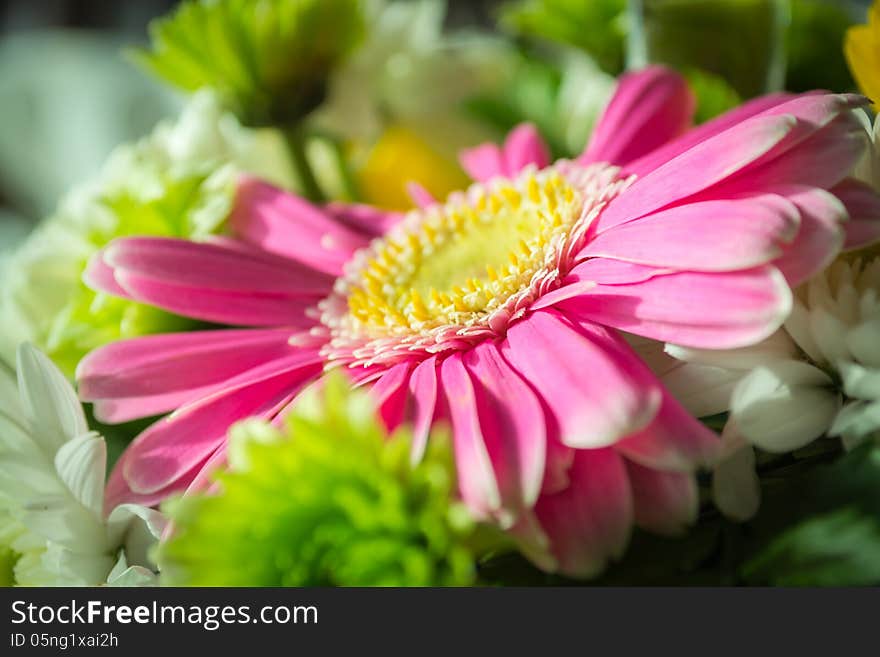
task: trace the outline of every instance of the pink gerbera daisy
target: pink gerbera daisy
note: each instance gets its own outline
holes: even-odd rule
[[[204,485],[206,474],[222,463],[229,424],[249,415],[276,417],[305,386],[329,368],[344,368],[355,385],[371,385],[389,428],[408,421],[416,430],[412,459],[420,459],[432,423],[447,419],[452,427],[461,496],[475,512],[507,528],[541,567],[579,576],[593,575],[624,550],[633,525],[673,533],[693,520],[698,506],[694,471],[714,458],[718,440],[667,394],[617,330],[693,347],[723,349],[756,343],[777,329],[790,310],[791,287],[827,264],[844,244],[847,198],[876,206],[875,197],[845,177],[863,151],[864,131],[849,109],[864,103],[861,97],[825,94],[763,97],[695,129],[689,129],[694,101],[680,76],[654,68],[624,76],[582,157],[550,164],[545,146],[531,127],[519,127],[501,147],[486,144],[463,155],[463,165],[478,182],[439,204],[419,193],[422,207],[403,216],[361,206],[317,207],[256,180],[242,181],[231,223],[235,237],[200,243],[154,238],[117,239],[91,262],[85,278],[95,288],[206,321],[248,328],[153,336],[115,343],[91,353],[79,366],[80,392],[104,421],[116,422],[173,411],[138,437],[119,460],[108,487],[108,505],[127,501],[154,504],[175,491]],[[865,241],[878,233],[870,222],[849,221]]]

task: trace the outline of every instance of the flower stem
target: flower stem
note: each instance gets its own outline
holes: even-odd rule
[[[321,203],[327,200],[320,187],[306,155],[306,134],[298,125],[283,131],[292,166],[300,184],[300,191],[304,197],[313,202]]]

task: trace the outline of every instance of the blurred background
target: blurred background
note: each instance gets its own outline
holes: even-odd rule
[[[109,0],[0,0],[0,195],[0,253],[28,232],[36,221],[51,213],[63,191],[96,173],[109,152],[119,143],[145,135],[160,118],[175,114],[181,101],[126,61],[122,48],[146,43],[148,21],[169,11],[176,3],[172,0],[138,0],[132,3]],[[513,3],[496,0],[449,0],[447,25],[493,30],[502,7]],[[535,29],[549,37],[579,46],[575,19],[568,24],[550,23]],[[862,20],[869,0],[819,0],[845,8],[854,23]],[[815,40],[837,40],[840,32],[826,26],[826,34],[808,34],[806,44],[792,44],[804,51],[816,45]],[[841,61],[801,62],[802,67],[842,66]],[[606,0],[571,0],[554,4],[563,8],[581,2],[586,6]],[[543,4],[538,0],[517,0],[525,9]],[[797,79],[790,79],[787,88],[797,88]],[[839,54],[840,46],[833,45],[829,50]],[[525,22],[532,15],[525,11]]]
[[[176,0],[142,0],[123,2],[112,0],[0,0],[0,219],[4,228],[0,251],[26,233],[35,221],[50,213],[65,190],[95,173],[114,146],[147,133],[160,118],[175,114],[180,99],[130,64],[122,54],[123,48],[147,43],[147,22],[172,10]],[[447,20],[452,25],[479,25],[492,28],[491,14],[496,2],[489,0],[452,0]]]

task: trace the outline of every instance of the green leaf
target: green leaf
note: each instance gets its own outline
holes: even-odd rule
[[[846,30],[855,22],[853,12],[834,0],[793,0],[791,4],[791,20],[786,41],[787,64],[786,88],[792,91],[801,92],[819,88],[838,91],[853,90],[855,86],[844,56],[843,43]]]
[[[772,541],[768,547],[743,567],[743,575],[749,583],[789,586],[844,586],[880,584],[880,519],[855,508],[845,508],[837,511],[817,516],[797,525]]]
[[[697,124],[705,122],[739,105],[743,101],[738,93],[720,76],[695,68],[684,71],[684,75],[688,81],[689,85],[697,100],[696,112],[694,119]]]
[[[762,506],[758,516],[745,526],[741,574],[747,582],[760,584],[845,585],[880,582],[880,490],[880,445],[866,444],[829,464],[809,465],[809,459],[797,460],[788,466],[776,467],[762,477]]]
[[[615,75],[623,70],[624,54],[626,0],[517,0],[503,6],[500,13],[500,23],[503,28],[520,36],[537,37],[554,42],[573,46],[589,53],[605,72]]]

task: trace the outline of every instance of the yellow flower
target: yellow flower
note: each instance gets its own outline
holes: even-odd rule
[[[365,202],[392,210],[404,210],[414,206],[406,190],[407,182],[412,181],[418,183],[439,200],[443,200],[451,191],[466,186],[468,179],[455,161],[439,153],[411,129],[397,125],[387,128],[370,150],[363,165],[357,172],[358,186]]]
[[[880,0],[876,0],[868,12],[868,24],[855,26],[849,29],[846,35],[844,48],[846,57],[854,77],[863,93],[871,99],[876,109],[880,100]]]

